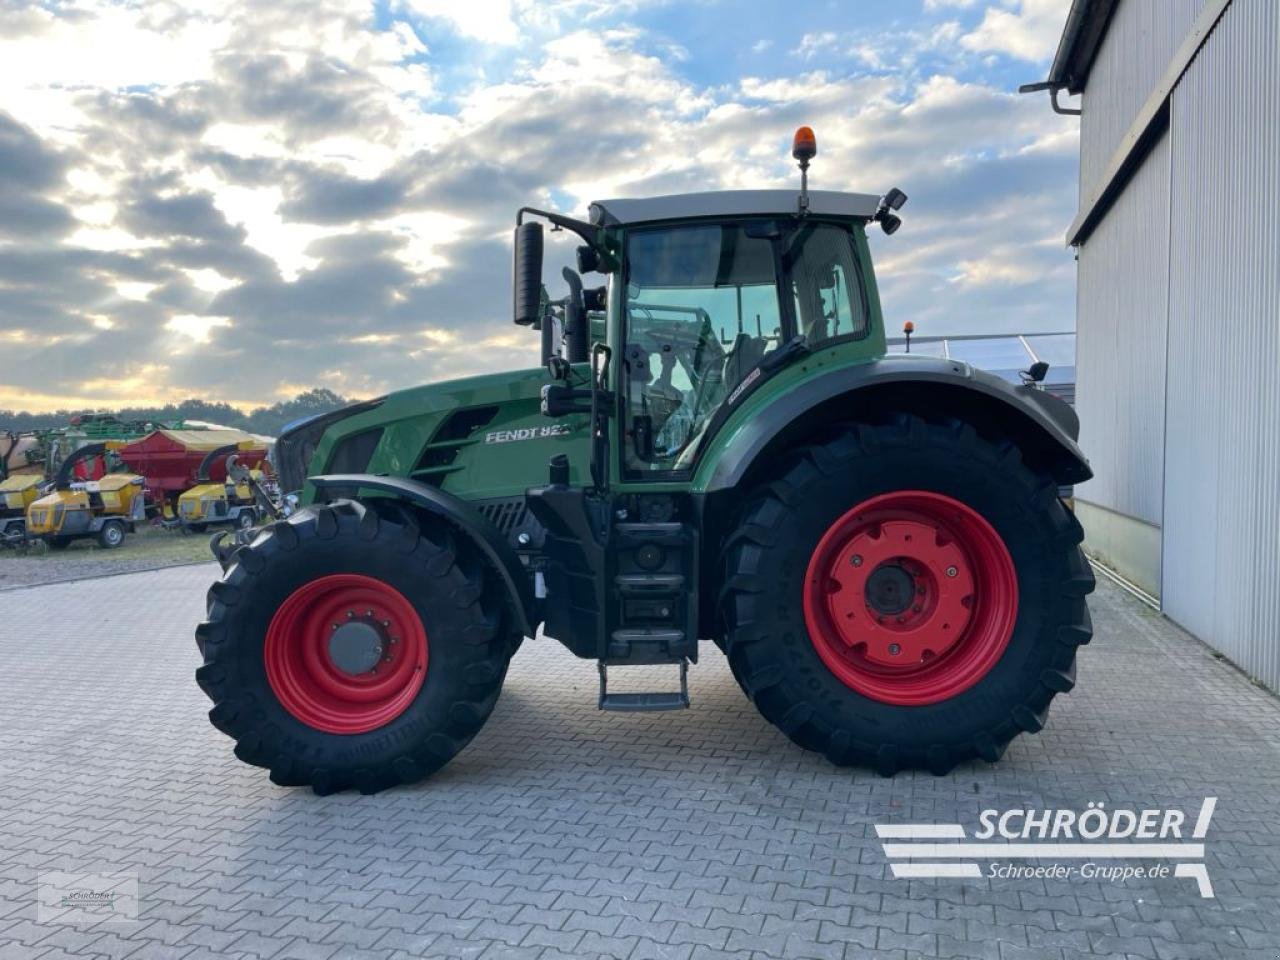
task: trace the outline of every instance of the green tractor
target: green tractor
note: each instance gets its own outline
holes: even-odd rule
[[[649,712],[688,707],[687,667],[699,661],[699,639],[715,642],[758,711],[801,747],[887,775],[911,767],[942,774],[973,757],[995,762],[1017,734],[1041,730],[1052,698],[1074,686],[1076,649],[1092,636],[1085,598],[1095,584],[1062,489],[1090,478],[1072,409],[1039,388],[1041,364],[1018,387],[953,359],[886,354],[885,330],[865,232],[870,223],[894,233],[905,194],[869,195],[807,190],[813,133],[802,127],[792,150],[802,169],[801,189],[721,192],[591,203],[588,221],[524,207],[514,232],[514,321],[541,331],[542,366],[399,391],[297,424],[278,438],[274,459],[284,490],[302,490],[300,508],[285,519],[213,543],[224,572],[208,593],[207,619],[196,631],[212,724],[236,741],[235,754],[282,784],[372,792],[428,776],[464,748],[494,710],[512,654],[538,632],[599,665],[599,708]],[[542,283],[543,221],[582,238],[564,298],[550,301]],[[671,665],[670,689],[649,693],[610,691],[609,677],[627,666]],[[583,289],[584,274],[602,274],[604,284]]]

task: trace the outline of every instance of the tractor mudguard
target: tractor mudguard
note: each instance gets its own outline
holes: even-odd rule
[[[794,427],[806,425],[809,413],[820,407],[834,419],[848,421],[864,411],[883,412],[885,405],[876,406],[875,394],[882,388],[895,389],[894,398],[922,410],[954,411],[961,416],[965,400],[978,402],[973,408],[1007,423],[1022,448],[1036,448],[1056,482],[1063,485],[1080,483],[1093,476],[1087,460],[1077,444],[1079,419],[1069,404],[1034,386],[1017,386],[962,361],[926,356],[896,355],[886,359],[834,369],[809,378],[752,413],[735,431],[712,465],[707,481],[697,484],[706,493],[736,488],[760,456]],[[871,407],[861,405],[860,400],[871,401]]]
[[[334,474],[309,477],[307,481],[317,492],[317,502],[326,502],[326,492],[360,490],[379,491],[409,502],[443,518],[470,538],[498,574],[510,598],[517,626],[525,636],[533,636],[537,622],[534,615],[535,603],[529,578],[517,555],[498,530],[465,501],[441,489],[409,479],[365,474]]]

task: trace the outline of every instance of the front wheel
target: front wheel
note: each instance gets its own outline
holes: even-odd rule
[[[123,523],[117,520],[110,520],[105,523],[98,534],[97,540],[99,545],[105,549],[114,549],[122,545],[125,535],[125,529]]]
[[[271,770],[271,780],[282,785],[310,785],[319,794],[354,787],[366,793],[424,778],[458,753],[477,733],[495,706],[515,642],[496,591],[487,584],[487,569],[444,530],[420,531],[410,516],[390,518],[356,501],[343,501],[327,507],[309,507],[268,526],[233,554],[223,578],[209,590],[207,621],[197,629],[197,643],[205,659],[196,679],[213,702],[211,723],[236,740],[236,757]]]
[[[725,645],[735,677],[763,714],[800,745],[823,753],[836,763],[870,765],[887,775],[901,768],[923,767],[940,774],[969,758],[998,759],[1013,736],[1042,729],[1052,697],[1074,686],[1076,648],[1092,636],[1085,598],[1094,581],[1079,549],[1082,528],[1058,498],[1054,482],[1027,467],[1015,445],[984,440],[970,425],[900,416],[888,424],[848,426],[822,443],[797,451],[779,478],[752,493],[725,550]]]

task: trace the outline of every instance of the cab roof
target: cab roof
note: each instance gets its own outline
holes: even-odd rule
[[[589,210],[590,223],[598,226],[612,227],[682,219],[748,216],[774,216],[794,214],[798,211],[798,192],[793,189],[774,190],[735,190],[672,195],[640,199],[616,199],[591,202]],[[808,194],[810,214],[821,217],[872,219],[881,203],[879,195],[810,190]]]

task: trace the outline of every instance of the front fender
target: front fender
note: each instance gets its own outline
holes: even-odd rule
[[[410,503],[440,517],[468,537],[498,574],[510,598],[513,614],[524,636],[533,636],[536,627],[535,602],[528,576],[517,555],[498,530],[465,501],[438,488],[409,479],[362,474],[335,474],[310,477],[307,482],[315,488],[317,502],[326,502],[334,496],[334,491],[343,491],[343,497],[352,491],[367,490],[387,494]]]
[[[1080,483],[1093,476],[1087,460],[1077,444],[1079,420],[1071,406],[1046,392],[1030,386],[1017,386],[961,361],[925,356],[896,355],[876,361],[837,367],[798,381],[784,392],[766,399],[767,385],[756,391],[764,402],[745,405],[728,429],[716,438],[695,479],[695,489],[707,493],[736,488],[761,456],[778,448],[788,437],[804,433],[828,419],[835,422],[898,410],[923,414],[979,415],[984,423],[1003,426],[1025,451],[1033,452],[1060,485]]]

